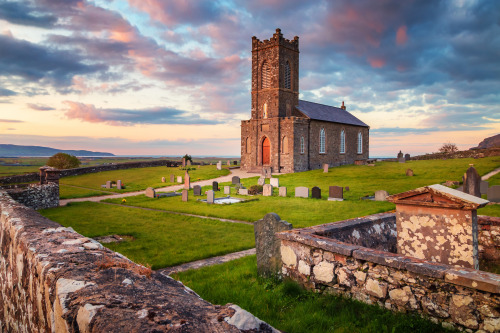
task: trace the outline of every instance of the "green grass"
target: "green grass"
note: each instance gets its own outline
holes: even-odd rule
[[[79,198],[86,197],[99,196],[112,194],[108,192],[95,190],[70,186],[60,184],[59,188],[60,194],[60,199]]]
[[[487,205],[486,207],[478,209],[477,212],[478,215],[484,215],[491,216],[500,217],[500,204],[497,204],[493,205]]]
[[[489,185],[489,186],[500,185],[500,173],[497,173],[497,174],[493,176],[488,179]]]
[[[300,286],[293,282],[276,283],[268,279],[261,279],[257,277],[255,256],[250,256],[223,264],[180,273],[174,276],[195,291],[203,298],[213,303],[223,305],[229,303],[236,304],[278,329],[288,333],[301,332],[407,332],[447,332],[441,326],[434,324],[415,315],[399,314],[374,306],[332,295],[321,295],[308,291],[303,290]]]
[[[241,224],[224,222],[138,209],[90,202],[82,202],[63,207],[41,210],[42,215],[67,227],[71,226],[76,231],[88,237],[93,237],[116,234],[133,236],[136,240],[104,245],[112,250],[119,252],[136,262],[144,264],[150,264],[153,269],[157,269],[169,266],[243,250],[251,248],[255,246],[252,226]]]

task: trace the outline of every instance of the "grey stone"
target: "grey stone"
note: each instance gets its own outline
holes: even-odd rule
[[[402,152],[400,149],[400,151],[397,155],[397,159],[399,160],[399,159],[404,157]]]
[[[477,197],[481,197],[480,185],[481,179],[475,168],[472,165],[467,171],[465,175],[465,179],[463,187],[463,192]]]
[[[409,155],[408,153],[404,155],[405,160],[408,161],[410,160],[410,153]]]
[[[281,272],[281,265],[282,267],[280,248],[280,240],[275,235],[275,233],[292,229],[292,225],[286,221],[282,221],[278,215],[274,213],[270,213],[265,215],[263,219],[259,220],[254,223],[254,229],[256,248],[257,264],[258,276],[268,277],[279,276]]]
[[[165,183],[166,182],[166,178],[164,177],[162,177],[161,180],[162,183]]]
[[[182,176],[177,176],[177,183],[183,183]]]
[[[224,186],[224,194],[230,194],[231,191],[231,187],[229,186]]]
[[[248,189],[242,188],[241,187],[238,191],[238,194],[243,195],[248,195]]]
[[[414,173],[412,169],[407,169],[406,172],[406,176],[412,176],[410,177],[414,176]]]
[[[323,164],[323,171],[324,173],[328,173],[329,169],[329,164],[325,164],[327,163]]]
[[[107,189],[111,189],[112,188],[112,184],[111,181],[107,181],[106,183],[106,187]]]
[[[386,199],[389,195],[387,191],[383,190],[379,190],[375,192],[375,201],[386,201]]]
[[[305,187],[296,187],[295,190],[295,197],[299,197],[308,198],[309,196],[309,188]]]
[[[259,185],[263,186],[265,183],[265,179],[264,177],[260,177],[258,180],[258,185]]]
[[[196,185],[194,186],[193,187],[193,195],[196,196],[201,196],[201,187],[200,185]]]
[[[321,199],[321,189],[318,187],[316,186],[312,188],[311,193],[311,197],[317,199]]]
[[[188,171],[185,172],[184,183],[184,188],[189,190],[191,187],[190,180],[190,176],[188,172]]]
[[[122,188],[122,181],[121,180],[117,180],[117,189],[121,190]]]
[[[487,193],[489,186],[489,182],[485,181],[481,181],[480,186],[480,190],[481,194],[487,194]]]
[[[172,174],[170,176],[170,182],[173,183],[175,182],[175,176],[176,175]]]
[[[218,181],[217,183],[217,181],[213,181],[212,186],[212,190],[215,191],[219,191]]]
[[[207,190],[207,203],[212,204],[214,203],[214,192],[213,190],[209,190],[208,192]]]
[[[189,190],[186,189],[182,190],[182,200],[183,202],[187,202],[188,200],[188,191]]]
[[[270,178],[270,184],[274,187],[279,187],[279,179],[277,178]]]
[[[240,178],[237,176],[233,176],[232,179],[232,184],[236,184],[240,183]]]
[[[272,196],[273,192],[273,186],[269,184],[265,184],[263,187],[263,196]]]
[[[147,197],[154,198],[156,197],[156,193],[154,188],[150,187],[149,187],[145,190],[145,194]]]
[[[343,199],[343,187],[337,186],[329,186],[329,196],[328,200],[332,201],[342,201]]]
[[[282,197],[286,197],[287,195],[287,188],[285,187],[279,187],[279,196]]]
[[[492,202],[500,202],[500,185],[495,185],[490,187],[489,186],[487,193],[487,199]]]

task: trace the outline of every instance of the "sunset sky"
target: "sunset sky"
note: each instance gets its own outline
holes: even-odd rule
[[[475,146],[484,138],[500,133],[500,1],[470,1],[332,0],[316,1],[294,0],[121,0],[107,1],[37,0],[8,1],[0,0],[0,143],[46,146],[63,149],[82,149],[109,152],[119,155],[240,155],[240,121],[250,117],[251,36],[266,40],[280,27],[285,38],[300,37],[300,99],[336,106],[344,100],[348,110],[370,126],[370,156],[395,156],[399,150],[412,155],[434,152],[445,142],[456,143],[462,150]]]

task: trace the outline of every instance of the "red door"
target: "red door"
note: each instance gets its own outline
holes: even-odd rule
[[[267,137],[263,140],[262,147],[262,164],[265,165],[270,165],[270,141]]]

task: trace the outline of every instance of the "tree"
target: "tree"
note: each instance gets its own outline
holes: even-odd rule
[[[185,154],[183,157],[187,163],[188,160],[192,162],[192,158],[191,155]]]
[[[81,162],[79,161],[77,157],[64,153],[58,153],[49,158],[47,165],[58,169],[66,169],[75,168],[79,167]]]
[[[439,152],[444,153],[454,153],[458,151],[458,147],[453,143],[444,143],[442,147],[440,149],[439,147]]]

